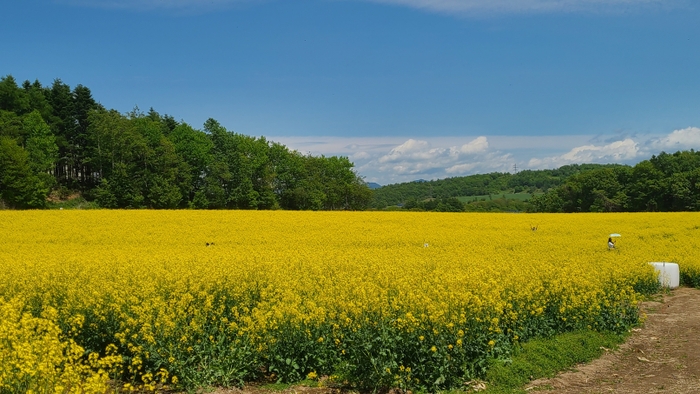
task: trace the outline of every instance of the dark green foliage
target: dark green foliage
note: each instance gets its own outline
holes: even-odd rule
[[[182,169],[190,181],[184,185],[183,195],[190,201],[192,206],[196,208],[208,208],[209,202],[205,194],[206,186],[206,176],[212,163],[212,157],[213,143],[209,137],[203,132],[194,129],[185,122],[174,127],[170,132],[169,139],[174,145],[175,153],[182,158],[183,164]]]
[[[601,311],[600,316],[590,317],[584,315],[588,306],[582,306],[580,310],[572,310],[563,318],[560,311],[559,297],[554,296],[542,315],[521,315],[517,320],[498,322],[498,332],[494,331],[490,319],[469,319],[457,326],[443,327],[426,323],[406,329],[396,317],[370,313],[364,316],[364,323],[350,326],[331,320],[317,326],[281,326],[269,336],[280,339],[271,345],[264,360],[267,372],[274,374],[274,378],[283,382],[294,382],[305,378],[310,371],[320,375],[335,375],[339,381],[364,391],[382,391],[391,388],[429,392],[463,387],[464,382],[474,379],[487,379],[502,388],[512,389],[520,386],[529,380],[529,376],[547,376],[576,363],[590,360],[601,353],[601,346],[614,347],[631,327],[639,323],[639,314],[635,306],[619,302],[615,283],[611,282],[610,286],[596,302]],[[527,305],[514,305],[514,310],[527,309]]]
[[[681,284],[687,286],[695,288],[700,288],[700,270],[695,269],[687,267],[683,267],[680,271],[680,280]]]
[[[3,136],[11,138],[22,143],[25,141],[26,137],[25,133],[25,129],[23,125],[23,118],[13,112],[8,111],[0,110],[0,136]]]
[[[9,208],[40,208],[45,206],[45,199],[48,192],[40,179],[32,172],[27,151],[18,145],[14,139],[0,136],[0,198]]]
[[[83,210],[90,209],[97,209],[101,208],[96,202],[92,201],[88,201],[82,197],[78,197],[70,199],[53,203],[48,206],[51,209],[79,209]]]
[[[538,212],[604,212],[627,211],[635,212],[644,211],[700,211],[700,152],[689,150],[670,154],[663,152],[632,167],[617,167],[596,169],[570,177],[565,183],[543,195],[535,197],[531,201],[534,210]]]
[[[263,137],[257,138],[230,132],[213,119],[207,120],[202,131],[174,120],[172,116],[162,116],[151,108],[146,115],[137,108],[125,115],[113,110],[107,110],[95,101],[88,87],[79,85],[73,89],[57,78],[50,87],[27,81],[20,88],[11,76],[0,79],[0,135],[3,139],[0,199],[4,200],[3,206],[15,208],[42,208],[51,189],[79,191],[90,202],[94,201],[104,208],[143,208],[166,209],[186,208],[209,209],[365,209],[371,198],[370,190],[346,157],[323,157],[305,156],[282,145],[270,142]]]
[[[410,197],[400,208],[404,210],[417,211],[448,212],[522,212],[530,210],[530,205],[526,198],[507,196],[503,194],[499,196],[497,195],[466,197],[457,198],[453,197],[432,198],[420,201]]]
[[[531,193],[542,192],[561,185],[567,178],[580,173],[602,168],[611,168],[620,167],[619,165],[575,164],[561,167],[554,170],[529,170],[521,171],[515,174],[505,173],[498,173],[482,174],[431,181],[419,181],[389,185],[375,189],[371,207],[380,209],[401,204],[407,204],[409,200],[424,201],[435,198],[442,199],[453,197],[478,196],[487,195],[499,196],[505,193]],[[499,207],[492,206],[485,209],[483,207],[465,208],[471,211],[484,211],[498,210]],[[504,209],[508,210],[524,210],[522,209]]]
[[[39,112],[43,119],[50,120],[53,115],[53,109],[50,104],[46,95],[47,89],[43,87],[37,79],[33,84],[26,80],[23,84],[23,88],[28,98],[30,112],[35,110]]]
[[[32,171],[40,180],[44,189],[48,190],[55,185],[55,179],[50,173],[54,166],[58,158],[58,148],[55,141],[55,138],[49,127],[44,121],[38,111],[35,110],[24,117],[23,127],[24,133],[27,137],[25,147],[29,156],[29,164]]]
[[[465,211],[465,204],[455,197],[449,197],[445,198],[433,198],[422,201],[417,201],[411,197],[403,206],[404,209],[409,210],[424,211],[447,212],[460,212]]]
[[[30,101],[28,96],[25,91],[18,87],[16,81],[12,76],[9,75],[0,79],[0,109],[3,110],[13,112],[19,115],[22,115],[30,111]]]
[[[270,345],[266,362],[268,372],[278,382],[296,382],[305,379],[310,372],[314,372],[320,376],[334,374],[336,365],[341,361],[335,344],[333,340],[333,332],[326,327],[305,327],[301,328],[283,325],[270,335],[278,340]]]
[[[503,196],[492,196],[492,199],[472,199],[465,204],[465,210],[469,212],[524,212],[530,209],[529,201],[516,198],[510,198]]]
[[[377,318],[375,326],[365,326],[344,334],[345,339],[341,345],[345,352],[335,372],[359,389],[377,391],[394,387],[429,392],[435,392],[442,389],[460,387],[464,381],[483,376],[487,369],[487,359],[499,355],[504,348],[491,348],[482,327],[470,327],[470,335],[462,338],[456,330],[440,331],[431,329],[427,327],[411,332],[400,329],[386,319]],[[458,346],[454,345],[461,337],[464,343]]]

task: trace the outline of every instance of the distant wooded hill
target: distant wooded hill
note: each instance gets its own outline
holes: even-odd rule
[[[542,212],[610,212],[669,211],[700,211],[700,152],[689,150],[671,154],[663,152],[633,166],[584,164],[564,166],[554,170],[526,170],[515,174],[497,173],[460,177],[424,182],[411,182],[385,186],[374,191],[372,206],[376,209],[388,209],[399,206],[404,209],[439,211],[519,211]]]
[[[207,120],[202,131],[152,110],[144,113],[136,109],[126,114],[105,108],[95,100],[87,87],[79,85],[72,89],[57,78],[50,87],[26,81],[19,87],[12,76],[0,78],[0,208],[44,208],[50,199],[59,200],[78,195],[94,206],[113,208],[289,209],[365,209],[371,198],[371,190],[354,170],[349,158],[303,155],[277,143],[228,131],[214,119]]]
[[[569,177],[582,172],[605,168],[621,167],[621,165],[613,164],[609,165],[589,164],[574,164],[565,166],[552,170],[529,170],[521,171],[515,174],[507,173],[496,173],[482,174],[429,181],[421,180],[384,186],[375,190],[371,206],[380,209],[394,205],[404,205],[413,201],[421,201],[429,199],[442,199],[454,197],[477,196],[486,196],[490,195],[494,198],[505,193],[525,193],[529,194],[540,193],[560,185]]]
[[[700,211],[700,152],[689,150],[671,154],[663,152],[637,164],[633,167],[624,166],[598,169],[581,173],[570,177],[561,185],[551,189],[547,193],[531,198],[532,210],[540,212],[616,212],[627,211],[631,212],[646,211]]]

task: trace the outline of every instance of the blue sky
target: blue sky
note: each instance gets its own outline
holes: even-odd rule
[[[0,18],[0,75],[13,75],[18,81],[38,79],[48,85],[57,77],[70,85],[84,84],[104,106],[126,112],[137,106],[169,114],[198,128],[211,116],[231,131],[276,140],[304,153],[348,156],[365,179],[383,184],[497,171],[550,168],[572,163],[635,163],[660,152],[700,147],[700,3],[680,0],[174,0],[29,0],[5,3]]]

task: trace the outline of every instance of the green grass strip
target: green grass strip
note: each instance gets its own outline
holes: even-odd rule
[[[562,371],[569,370],[577,364],[590,361],[599,357],[606,350],[602,348],[614,349],[625,340],[626,335],[610,333],[600,333],[592,331],[579,331],[566,333],[543,339],[536,339],[523,344],[513,355],[510,362],[494,361],[487,374],[486,379],[487,390],[481,392],[486,394],[509,393],[525,393],[524,386],[532,380],[540,378],[550,378]]]

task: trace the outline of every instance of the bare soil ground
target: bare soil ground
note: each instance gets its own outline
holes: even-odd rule
[[[602,357],[587,364],[577,366],[573,371],[563,373],[552,379],[542,379],[531,382],[527,387],[528,391],[542,390],[549,394],[618,393],[700,393],[700,289],[679,288],[664,296],[660,302],[645,302],[641,308],[648,316],[642,327],[635,329],[630,338],[615,351],[606,353]]]
[[[576,366],[572,371],[562,373],[551,379],[541,379],[533,381],[526,387],[527,391],[551,394],[638,393],[674,393],[681,394],[700,393],[700,289],[678,288],[656,301],[644,302],[641,307],[647,317],[642,327],[635,329],[627,341],[614,351],[608,351],[600,358],[589,363]],[[301,386],[290,387],[280,392],[257,386],[249,386],[242,389],[218,389],[211,392],[215,394],[268,394],[272,393],[297,394],[337,394],[343,391],[329,388],[313,388]]]

